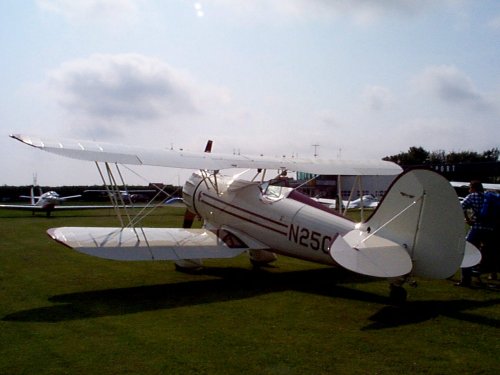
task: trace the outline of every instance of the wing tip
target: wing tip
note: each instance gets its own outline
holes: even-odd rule
[[[69,248],[73,248],[70,246],[69,246],[63,234],[62,236],[59,230],[61,228],[49,228],[46,232],[51,239]]]
[[[36,147],[40,147],[42,145],[36,145],[32,138],[28,136],[20,134],[11,134],[8,136],[19,141],[30,146]]]

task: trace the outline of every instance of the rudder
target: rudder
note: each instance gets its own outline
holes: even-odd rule
[[[464,257],[465,241],[463,214],[458,198],[454,190],[446,179],[433,171],[422,169],[415,169],[400,175],[395,181],[376,210],[367,222],[362,224],[361,229],[370,232],[399,244],[407,250],[413,263],[412,274],[418,276],[430,278],[447,278],[454,274],[461,264]]]

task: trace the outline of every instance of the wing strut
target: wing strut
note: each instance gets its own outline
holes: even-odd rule
[[[411,208],[425,198],[425,194],[422,195],[414,200],[391,218],[381,225],[375,230],[370,233],[364,238],[360,241],[362,243],[370,239],[370,237],[374,236],[375,235],[384,228],[390,224],[395,220],[402,215]],[[416,232],[414,236],[415,238],[416,236],[418,231],[418,227],[417,225]],[[420,212],[421,214],[422,207],[420,207],[419,218],[419,222],[420,220]]]
[[[118,195],[121,199],[121,195],[120,191],[116,185],[116,181],[109,166],[107,162],[104,163],[105,167],[109,180],[109,184],[107,183],[103,173],[100,166],[99,166],[98,162],[95,162],[97,168],[103,182],[104,187],[113,206],[117,217],[120,222],[122,228],[125,227],[122,216],[119,210]]]
[[[360,202],[360,206],[361,220],[365,222],[364,211],[363,192],[362,177],[361,175],[357,175],[355,179],[354,183],[351,189],[349,197],[344,209],[343,215],[345,216],[347,214],[348,208],[353,198],[354,190],[355,192],[356,185],[358,185],[358,191]],[[341,206],[342,208],[342,202],[341,204],[340,208]],[[340,175],[339,178],[340,180]]]
[[[116,172],[113,172],[113,167],[108,162],[104,162],[100,166],[98,162],[95,162],[97,168],[100,176],[113,207],[116,215],[120,223],[121,230],[110,235],[120,236],[128,229],[129,236],[133,235],[136,239],[138,243],[144,243],[144,246],[150,254],[152,259],[155,259],[153,248],[151,245],[144,227],[140,223],[145,217],[155,209],[161,206],[161,202],[155,205],[151,203],[161,195],[165,194],[168,199],[172,196],[159,186],[154,185],[158,191],[154,197],[144,206],[136,207],[142,209],[137,213],[132,213],[128,208],[135,208],[133,201],[125,202],[123,192],[128,193],[128,188],[118,163],[114,163]],[[146,179],[125,165],[120,165],[144,180]],[[120,209],[124,209],[125,215]]]
[[[117,217],[120,222],[123,231],[126,227],[131,228],[138,242],[142,241],[141,239],[135,225],[137,221],[132,219],[126,205],[121,192],[109,163],[105,162],[105,167],[109,181],[109,184],[106,183],[106,179],[97,161],[96,165],[106,190],[114,208]],[[146,235],[141,225],[139,228],[141,232],[147,248],[153,260],[154,259],[154,255],[152,251]],[[129,192],[127,186],[124,180],[118,164],[114,164],[125,192]],[[124,208],[128,222],[125,226],[120,209],[120,204]],[[133,207],[133,203],[131,200],[130,203]]]

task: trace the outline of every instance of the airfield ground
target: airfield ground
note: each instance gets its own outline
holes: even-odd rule
[[[117,224],[111,210],[55,213],[51,218],[12,211],[0,212],[0,374],[340,374],[457,374],[495,374],[500,367],[500,292],[494,289],[455,288],[450,280],[418,280],[418,288],[408,287],[408,302],[403,306],[392,306],[388,300],[388,281],[361,277],[334,269],[283,257],[279,258],[276,267],[254,272],[244,255],[228,260],[208,261],[206,270],[196,276],[175,272],[172,262],[115,262],[82,255],[52,241],[45,233],[46,228],[62,226],[108,226]],[[183,208],[163,208],[149,218],[146,226],[179,226],[182,220]]]

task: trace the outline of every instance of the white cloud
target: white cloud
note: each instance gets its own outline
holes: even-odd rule
[[[47,12],[59,15],[71,22],[99,22],[109,24],[113,27],[117,25],[130,24],[134,24],[137,20],[142,0],[35,0],[39,8]]]
[[[364,101],[369,109],[373,111],[381,111],[391,107],[394,101],[394,97],[390,90],[384,87],[380,86],[372,86],[374,85],[365,87],[362,96],[363,101]]]
[[[442,65],[429,67],[414,80],[414,84],[421,90],[437,97],[441,100],[449,104],[458,105],[464,105],[479,109],[483,109],[490,106],[489,105],[483,94],[477,90],[471,78],[454,66],[448,65]]]
[[[357,0],[343,1],[321,0],[290,0],[286,1],[278,0],[257,0],[249,1],[227,0],[205,0],[205,2],[224,7],[237,14],[246,15],[250,14],[263,16],[285,16],[300,19],[334,18],[347,16],[359,24],[370,24],[384,17],[396,14],[400,14],[409,16],[422,13],[428,9],[435,6],[435,2],[428,0],[383,0],[377,1]]]
[[[203,114],[207,114],[215,104],[219,106],[229,102],[229,96],[225,90],[200,84],[186,73],[175,69],[160,60],[136,54],[125,54],[113,55],[95,54],[86,59],[73,60],[63,64],[57,69],[49,73],[48,84],[49,91],[53,94],[58,102],[71,116],[74,127],[79,128],[80,132],[95,136],[97,131],[99,135],[118,134],[127,127],[151,127],[161,122],[165,125],[173,118]]]

